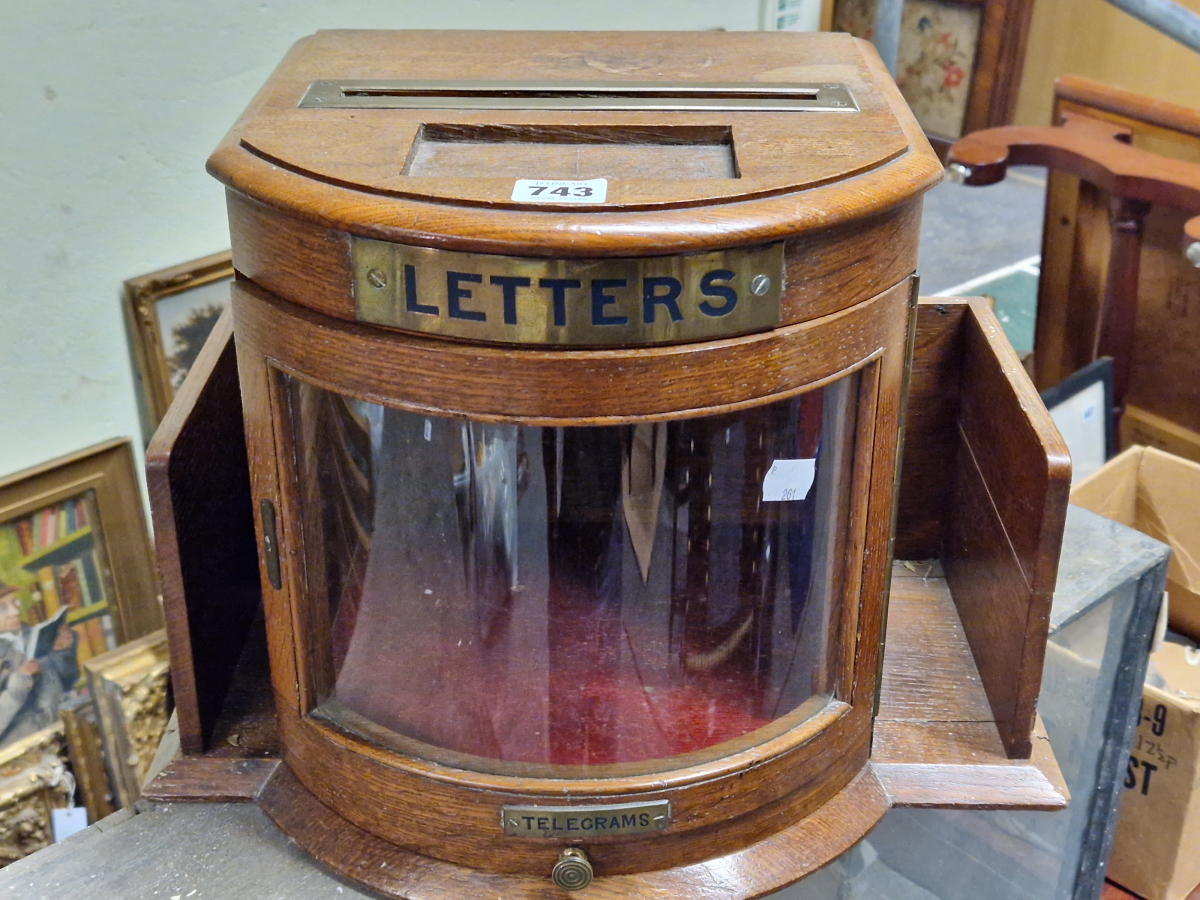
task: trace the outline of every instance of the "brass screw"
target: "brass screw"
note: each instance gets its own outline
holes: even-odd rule
[[[381,289],[387,286],[387,279],[385,274],[380,268],[371,268],[367,274],[367,280],[374,288]]]
[[[559,858],[552,871],[552,879],[556,886],[564,890],[570,891],[577,890],[587,887],[591,882],[593,877],[593,869],[583,850],[577,848],[569,847],[562,850]]]
[[[763,296],[770,289],[771,283],[769,276],[758,274],[751,279],[750,286],[751,293],[757,296]]]

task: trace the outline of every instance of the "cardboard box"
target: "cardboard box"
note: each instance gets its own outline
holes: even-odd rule
[[[1200,432],[1194,431],[1128,403],[1120,421],[1120,446],[1142,445],[1153,447],[1193,461],[1200,461]]]
[[[1172,555],[1168,570],[1167,591],[1169,595],[1170,628],[1200,642],[1200,464],[1153,448],[1134,445],[1073,486],[1070,497],[1072,503],[1138,530],[1171,546]]]
[[[1188,649],[1179,644],[1167,643],[1151,657],[1152,673],[1156,670],[1165,682],[1165,687],[1145,686],[1138,730],[1128,759],[1113,848],[1107,871],[1108,878],[1148,900],[1184,900],[1200,882],[1200,651]]]

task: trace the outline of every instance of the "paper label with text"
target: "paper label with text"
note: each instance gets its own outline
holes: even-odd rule
[[[815,477],[815,459],[780,459],[773,462],[763,481],[762,500],[768,502],[803,500],[807,497]]]
[[[563,204],[589,204],[604,203],[607,192],[607,179],[601,178],[588,180],[547,180],[517,179],[511,196],[512,201],[532,203]]]

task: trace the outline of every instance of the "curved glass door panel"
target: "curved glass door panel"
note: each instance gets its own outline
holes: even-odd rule
[[[848,517],[857,375],[819,390],[737,413],[617,426],[534,427],[432,417],[354,400],[287,378],[301,497],[308,590],[319,621],[308,639],[324,643],[314,657],[326,668],[324,697],[316,713],[365,736],[422,756],[485,771],[554,776],[605,766],[625,774],[694,764],[767,739],[825,708],[833,697],[837,619]]]

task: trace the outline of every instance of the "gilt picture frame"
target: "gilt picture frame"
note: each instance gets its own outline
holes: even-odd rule
[[[170,668],[166,632],[161,629],[86,662],[84,667],[100,727],[100,734],[114,802],[121,808],[129,808],[136,802],[167,727],[170,715],[169,700]]]
[[[109,784],[97,714],[90,694],[82,694],[63,704],[60,711],[68,761],[76,780],[79,795],[86,810],[88,823],[93,824],[115,812],[113,792]]]
[[[0,705],[0,749],[58,721],[62,708],[87,688],[82,667],[90,659],[162,627],[162,616],[152,551],[130,440],[117,438],[0,479],[0,697],[10,695],[14,702]]]
[[[52,811],[71,806],[74,783],[66,767],[62,724],[56,724],[32,734],[0,750],[0,868],[50,845],[53,841]]]
[[[220,314],[229,304],[229,287],[234,275],[231,252],[227,250],[124,281],[124,300],[147,427],[145,437],[147,442],[161,420]]]

